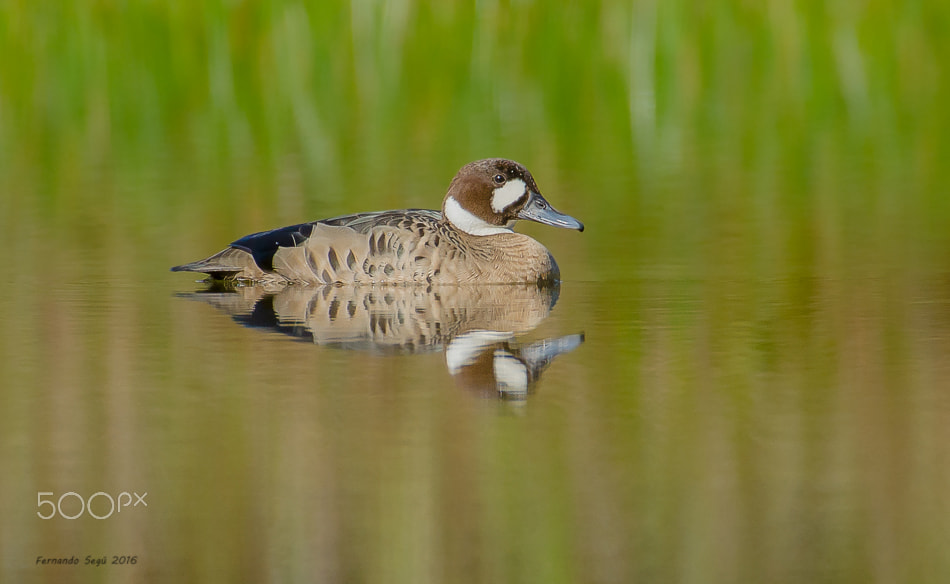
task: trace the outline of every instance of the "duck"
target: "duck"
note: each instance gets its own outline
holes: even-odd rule
[[[532,221],[555,227],[583,231],[585,226],[578,220],[558,211],[543,197],[529,169],[512,160],[497,158],[474,161],[462,167],[451,181],[440,210],[410,209],[357,213],[250,234],[231,243],[226,249],[200,260],[170,268],[174,271],[206,273],[211,280],[277,286],[288,284],[325,285],[407,285],[414,284],[437,285],[541,283],[560,281],[560,270],[553,256],[538,240],[512,230],[517,220]]]

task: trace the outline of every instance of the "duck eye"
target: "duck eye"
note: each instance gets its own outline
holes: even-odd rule
[[[493,178],[494,182],[497,184],[502,184],[506,182],[506,179],[504,175],[500,174],[496,174]]]

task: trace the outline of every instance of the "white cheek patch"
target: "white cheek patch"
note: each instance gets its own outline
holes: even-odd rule
[[[511,232],[511,225],[501,226],[489,224],[463,208],[453,197],[449,197],[446,201],[445,206],[445,214],[447,219],[455,226],[463,231],[472,235],[480,236],[507,233]]]
[[[492,208],[495,212],[500,213],[524,195],[526,191],[526,184],[520,179],[510,179],[504,186],[494,189],[491,204]]]

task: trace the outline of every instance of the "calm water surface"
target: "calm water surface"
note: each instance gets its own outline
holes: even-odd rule
[[[179,576],[205,581],[314,579],[318,581],[858,581],[871,572],[885,581],[903,581],[924,566],[940,566],[948,536],[947,510],[950,403],[946,389],[950,320],[944,282],[924,273],[907,282],[876,276],[772,279],[659,276],[597,281],[564,281],[559,288],[508,286],[424,290],[292,287],[275,293],[252,287],[218,291],[159,270],[140,282],[117,278],[51,284],[37,294],[23,293],[24,312],[6,309],[3,410],[2,557],[5,581],[101,581],[151,581]],[[107,519],[38,519],[37,493],[101,493],[147,493],[147,505],[125,508]],[[37,567],[35,557],[137,555],[135,567]],[[66,516],[82,512],[75,495],[60,503]],[[109,502],[100,495],[90,509],[104,516]],[[642,271],[676,272],[667,265]]]

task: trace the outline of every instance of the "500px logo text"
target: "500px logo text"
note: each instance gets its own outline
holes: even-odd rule
[[[53,492],[37,492],[38,517],[45,520],[51,519],[57,516],[67,519],[76,519],[87,513],[94,518],[101,520],[109,518],[115,513],[121,513],[124,508],[147,507],[146,497],[148,493],[139,494],[135,492],[130,493],[126,491],[120,492],[114,497],[108,493],[99,491],[86,498],[75,492],[65,492],[57,498]]]

